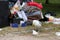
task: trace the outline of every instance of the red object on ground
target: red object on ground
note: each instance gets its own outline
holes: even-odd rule
[[[41,9],[43,8],[42,4],[40,4],[36,2],[28,2],[27,5],[30,6],[35,6]]]

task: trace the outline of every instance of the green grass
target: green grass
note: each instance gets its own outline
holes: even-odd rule
[[[58,4],[60,4],[60,0],[49,0],[49,3]],[[33,0],[37,2],[45,3],[45,0]]]
[[[60,0],[49,0],[49,4],[45,4],[45,0],[35,0],[35,1],[43,4],[43,12],[42,10],[43,14],[49,11],[54,12],[55,12],[57,16],[55,17],[60,17]]]
[[[49,0],[50,3],[56,4],[60,4],[60,0]]]
[[[55,17],[60,17],[60,5],[58,4],[43,4],[43,13],[50,11],[56,13],[57,16]]]

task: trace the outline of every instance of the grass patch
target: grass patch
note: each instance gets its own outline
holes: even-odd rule
[[[35,1],[43,4],[43,13],[48,12],[48,11],[55,12],[57,16],[55,17],[60,17],[60,0],[49,0],[49,4],[45,4],[45,1],[47,0],[33,0]]]
[[[50,11],[50,12],[54,12],[56,15],[56,17],[60,17],[60,7],[59,9],[60,5],[58,4],[43,4],[43,11],[42,9],[43,14]]]

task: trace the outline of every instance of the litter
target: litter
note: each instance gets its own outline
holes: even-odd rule
[[[48,18],[48,21],[53,21],[54,19],[54,17],[49,14],[47,14],[44,16]]]
[[[42,26],[40,21],[37,20],[33,20],[33,23],[32,24],[36,27],[41,27]]]
[[[60,36],[60,32],[56,32],[55,35]]]
[[[2,31],[1,27],[0,30],[1,31]]]
[[[56,24],[60,24],[60,18],[54,18],[53,22],[51,23]]]
[[[34,31],[36,30],[31,30],[33,31],[32,34],[34,35],[38,35],[38,32]]]

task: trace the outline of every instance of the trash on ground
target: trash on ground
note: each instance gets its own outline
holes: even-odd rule
[[[51,14],[46,14],[45,17],[48,18],[48,21],[53,21],[55,17],[50,15]]]
[[[60,18],[54,18],[54,21],[51,23],[56,24],[60,24]]]
[[[56,32],[55,35],[60,36],[60,32]]]
[[[32,24],[36,27],[41,27],[42,25],[41,26],[42,23],[41,22],[37,20],[33,20],[33,23]]]
[[[0,31],[4,30],[0,28]]]
[[[34,30],[32,30],[32,34],[35,35],[39,35],[37,34],[39,33]]]

